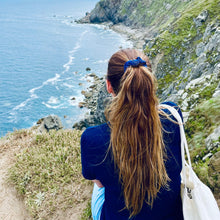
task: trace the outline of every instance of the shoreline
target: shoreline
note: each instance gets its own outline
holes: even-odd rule
[[[113,30],[114,31],[127,39],[127,40],[132,42],[133,43],[133,47],[137,49],[142,50],[144,49],[144,45],[145,45],[147,37],[147,33],[144,30],[144,28],[132,28],[120,23],[121,24],[109,24],[109,29]]]
[[[81,19],[77,20],[74,21],[79,24],[83,24],[94,25],[94,24],[103,26],[107,29],[113,30],[115,32],[119,34],[128,41],[130,41],[134,44],[133,45],[134,48],[143,50],[143,48],[146,42],[147,41],[151,39],[152,39],[153,35],[154,35],[155,31],[152,32],[152,34],[150,34],[150,28],[149,30],[143,27],[136,28],[127,26],[122,23],[114,24],[110,21],[109,22],[93,23],[89,21],[89,15],[87,15],[87,16]]]

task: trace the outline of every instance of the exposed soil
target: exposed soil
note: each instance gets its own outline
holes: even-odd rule
[[[18,148],[9,148],[11,149],[7,149],[1,153],[0,154],[0,219],[3,220],[23,220],[30,219],[23,202],[21,198],[19,198],[14,187],[8,183],[7,178],[8,172],[8,168],[12,165],[13,161],[14,154],[17,149]]]

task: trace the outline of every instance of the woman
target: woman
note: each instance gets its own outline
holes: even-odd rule
[[[113,98],[112,102],[106,112],[106,116],[108,123],[88,128],[84,132],[81,138],[81,148],[82,170],[84,178],[95,181],[92,203],[93,218],[109,220],[126,219],[179,220],[183,219],[181,204],[180,191],[181,154],[180,149],[180,138],[179,127],[167,109],[161,109],[158,105],[158,100],[156,96],[156,81],[151,71],[151,66],[147,57],[142,53],[133,49],[125,49],[113,54],[108,63],[107,82],[107,91],[112,94]],[[177,106],[173,103],[167,102],[168,105]]]

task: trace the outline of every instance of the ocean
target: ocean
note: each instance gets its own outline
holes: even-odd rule
[[[78,24],[74,21],[82,17],[93,8],[98,1],[96,0],[85,0],[81,1],[71,0],[0,0],[0,136],[4,136],[8,132],[19,129],[28,128],[36,124],[39,119],[48,115],[54,114],[59,116],[65,128],[71,128],[73,124],[83,118],[88,109],[78,107],[78,103],[83,100],[82,90],[86,90],[92,82],[92,78],[87,76],[90,73],[94,73],[100,77],[105,76],[107,67],[107,63],[110,56],[120,48],[132,47],[132,43],[128,41],[120,35],[112,31],[101,25],[87,24]],[[92,71],[85,71],[88,66]],[[75,96],[75,100],[71,99]]]

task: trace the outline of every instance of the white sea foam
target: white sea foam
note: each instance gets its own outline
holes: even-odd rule
[[[63,65],[64,71],[61,73],[63,74],[69,71],[70,67],[75,63],[73,62],[75,58],[74,56],[77,51],[81,48],[81,42],[84,36],[88,31],[87,30],[83,32],[82,32],[79,38],[74,47],[70,52],[69,50],[69,59],[67,63]]]
[[[55,104],[59,103],[59,99],[57,97],[51,96],[48,101],[49,104]]]
[[[50,83],[54,85],[58,80],[60,77],[60,75],[56,73],[55,77],[49,79],[42,83],[41,85],[30,90],[29,91],[29,92],[33,97],[35,94],[34,95],[35,91],[40,89],[44,86],[49,84]],[[37,98],[36,96],[35,98]]]
[[[48,85],[50,83],[53,85],[59,80],[60,76],[60,75],[56,73],[55,77],[51,78],[44,82],[43,83],[42,85],[45,86],[43,85]]]
[[[58,74],[56,74],[55,77],[49,79],[42,83],[41,85],[30,90],[29,89],[30,97],[28,98],[24,101],[18,105],[14,107],[12,111],[15,111],[23,109],[29,102],[35,99],[40,98],[34,93],[38,90],[44,87],[44,86],[49,84],[49,83],[53,85],[57,82],[60,77],[60,75]]]
[[[69,56],[69,61],[65,64],[62,66],[66,69],[61,73],[64,73],[69,71],[70,67],[73,63],[73,60],[76,58],[70,55]]]
[[[108,63],[108,59],[104,59],[106,60],[99,60],[92,63],[97,64]]]
[[[41,103],[44,105],[48,108],[56,109],[62,107],[62,104],[56,106],[50,105],[44,102]]]
[[[36,94],[32,93],[31,93],[30,97],[33,99],[37,99],[38,97]]]
[[[73,85],[67,83],[63,83],[63,86],[70,88],[74,88],[74,85]]]
[[[107,26],[99,24],[89,24],[87,25],[92,26],[98,29],[101,29],[106,30],[109,28]]]
[[[13,111],[17,111],[17,110],[21,109],[26,106],[28,102],[32,100],[32,98],[30,98],[26,99],[26,100],[15,107],[14,106]]]
[[[43,87],[43,83],[41,86],[33,88],[34,89],[29,90],[29,93],[34,94],[35,91],[42,88]]]
[[[76,24],[76,22],[75,21],[71,19],[72,20],[65,19],[67,20],[64,20],[60,21],[64,24],[65,24],[69,26],[75,26]]]

